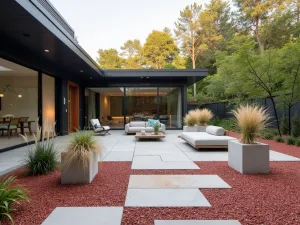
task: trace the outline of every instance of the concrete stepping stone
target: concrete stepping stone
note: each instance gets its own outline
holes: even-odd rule
[[[154,223],[154,225],[241,225],[241,223],[239,221],[235,220],[155,220]]]
[[[155,189],[163,189],[165,188],[178,189],[205,188],[232,188],[228,184],[217,175],[130,175],[129,183],[128,188],[137,189],[148,189],[146,188]]]
[[[125,204],[125,206],[132,207],[210,207],[211,205],[199,189],[128,189]]]
[[[123,207],[56,207],[53,211],[48,217],[41,225],[83,225],[81,224],[96,225],[102,224],[109,225],[121,225],[122,216],[123,212]]]
[[[179,161],[166,162],[162,161],[161,157],[159,156],[134,156],[132,165],[131,169],[141,169],[139,170],[148,169],[200,169],[195,163],[191,161],[189,162],[177,162]]]
[[[278,152],[271,150],[270,151],[270,161],[300,161],[300,159],[286,154]]]
[[[228,152],[223,151],[217,152],[213,151],[208,151],[206,152],[185,152],[188,157],[193,161],[228,161]]]
[[[110,151],[106,156],[103,161],[111,161],[115,162],[122,161],[132,161],[133,156],[133,152],[131,151],[132,152],[126,151]]]

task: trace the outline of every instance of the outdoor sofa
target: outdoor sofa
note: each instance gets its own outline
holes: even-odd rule
[[[197,149],[202,149],[200,148],[209,149],[228,148],[228,142],[231,140],[235,140],[235,138],[228,136],[227,137],[228,133],[224,128],[215,126],[207,126],[206,131],[204,132],[183,132],[181,136],[182,139],[192,146]]]
[[[141,130],[145,130],[147,132],[154,132],[154,128],[153,127],[149,125],[147,121],[132,121],[125,125],[125,133],[128,133],[126,134],[141,132]],[[160,123],[160,126],[159,131],[165,133],[166,128],[165,124]]]

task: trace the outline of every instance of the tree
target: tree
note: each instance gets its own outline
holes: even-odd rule
[[[152,68],[161,69],[163,68],[165,64],[171,63],[178,54],[178,50],[173,38],[168,33],[161,31],[160,31],[155,30],[151,32],[147,38],[143,48],[145,58]]]
[[[135,69],[142,68],[142,47],[140,41],[136,39],[132,40],[129,40],[125,42],[123,46],[121,46],[121,51],[120,55],[124,57],[124,63],[123,67],[127,69]]]
[[[117,50],[113,48],[105,50],[101,49],[100,48],[98,52],[99,56],[97,59],[97,61],[101,68],[108,69],[121,69],[122,67],[123,60],[119,55]]]
[[[183,52],[191,58],[192,64],[192,68],[195,69],[196,67],[196,59],[198,54],[199,54],[201,42],[201,38],[202,37],[197,34],[201,32],[201,27],[199,17],[200,19],[200,14],[202,10],[202,6],[195,3],[193,4],[188,6],[186,6],[184,10],[180,11],[180,16],[175,24],[176,28],[174,31],[177,38],[180,43],[181,43]],[[194,100],[196,99],[197,91],[196,92],[197,87],[195,82],[194,87]]]
[[[253,33],[260,50],[260,54],[264,51],[266,38],[264,34],[264,27],[271,22],[274,18],[274,16],[277,16],[284,7],[286,0],[234,0],[239,10],[240,14],[239,20],[242,22],[240,25]]]
[[[291,134],[291,110],[293,106],[297,104],[300,100],[300,40],[296,41],[298,42],[292,43],[287,43],[281,51],[280,63],[278,64],[279,68],[279,72],[280,72],[284,79],[282,88],[279,92],[279,99],[282,104],[287,107],[288,113],[288,120],[289,134]]]

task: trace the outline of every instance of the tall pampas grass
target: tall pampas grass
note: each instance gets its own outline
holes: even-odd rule
[[[188,115],[187,113],[184,119],[184,123],[189,127],[192,127],[196,125],[197,123],[197,114],[195,110],[192,110],[188,112]]]
[[[94,133],[93,132],[84,130],[85,131],[78,131],[72,134],[72,136],[69,145],[67,146],[66,153],[66,157],[64,162],[64,166],[69,167],[72,162],[76,162],[79,166],[84,168],[82,169],[87,169],[89,161],[94,157],[102,152],[103,148],[101,145],[99,145],[94,137]]]
[[[198,125],[202,126],[206,126],[208,123],[213,117],[213,113],[209,109],[205,108],[203,109],[196,109],[195,111],[197,115],[197,121]]]
[[[267,112],[267,110],[262,107],[258,106],[253,106],[246,104],[248,105],[242,105],[237,108],[237,109],[232,111],[233,115],[234,115],[236,124],[240,128],[241,136],[240,142],[244,144],[253,144],[255,143],[255,139],[260,133],[262,131],[267,127],[268,122],[270,118]]]

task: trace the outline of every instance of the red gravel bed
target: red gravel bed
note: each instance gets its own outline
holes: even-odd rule
[[[294,145],[288,145],[285,143],[281,143],[277,142],[274,140],[267,140],[259,138],[257,140],[263,143],[269,144],[270,145],[270,149],[278,152],[290,155],[296,157],[300,158],[300,147],[298,147]],[[232,131],[230,131],[229,135],[236,138],[240,138],[240,134]]]
[[[227,166],[227,162],[196,162],[200,166],[200,170],[130,170],[131,163],[127,162],[105,162],[101,165],[99,173],[91,184],[85,185],[60,185],[60,172],[55,172],[48,175],[37,177],[19,177],[18,183],[27,187],[31,192],[30,194],[31,202],[22,204],[14,214],[15,224],[20,225],[34,225],[41,224],[56,207],[63,206],[124,206],[126,194],[130,174],[217,174],[230,185],[233,189],[200,189],[213,207],[210,208],[186,208],[182,207],[178,208],[141,208],[125,207],[122,221],[122,225],[153,225],[155,219],[168,219],[172,220],[197,219],[235,219],[240,221],[244,225],[296,225],[300,224],[300,162],[273,162],[270,164],[271,170],[271,175],[242,175]],[[14,175],[21,175],[22,170],[18,170]]]
[[[30,190],[30,197],[31,201],[28,203],[23,203],[13,215],[16,225],[36,225],[41,224],[56,207],[71,206],[124,206],[125,201],[130,172],[131,163],[125,162],[116,163],[107,162],[100,164],[99,172],[91,184],[79,185],[60,185],[60,172],[57,171],[50,174],[37,177],[22,176],[24,170],[18,170],[12,174],[18,176],[18,183]]]
[[[233,189],[200,189],[211,204],[212,208],[125,208],[124,211],[122,225],[152,225],[155,219],[171,220],[206,219],[225,219],[223,220],[234,219],[238,220],[244,225],[296,225],[300,224],[300,163],[294,162],[277,162],[271,163],[271,175],[242,175],[228,167],[227,163],[223,162],[198,162],[200,170],[193,170],[185,171],[181,170],[137,171],[132,172],[135,174],[217,174],[230,185]]]

